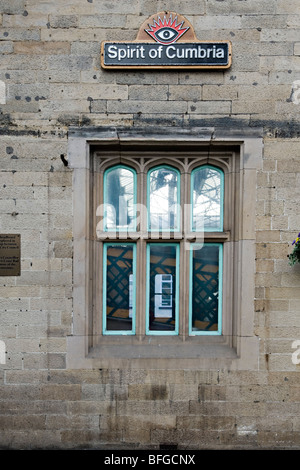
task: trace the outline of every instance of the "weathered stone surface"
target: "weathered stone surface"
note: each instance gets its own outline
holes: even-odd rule
[[[289,267],[287,257],[300,230],[300,129],[299,124],[300,102],[300,0],[238,1],[187,0],[183,1],[141,0],[114,2],[103,0],[0,0],[0,77],[1,83],[0,124],[0,233],[21,233],[21,277],[0,276],[0,340],[5,347],[4,355],[0,355],[0,449],[143,448],[158,449],[160,445],[174,445],[181,449],[299,449],[300,413],[299,363],[294,361],[300,346],[300,266]],[[162,126],[169,128],[171,141],[175,130],[206,129],[206,141],[211,143],[212,129],[221,126],[230,142],[230,130],[263,129],[262,163],[249,171],[249,178],[240,192],[255,192],[255,205],[245,203],[245,212],[254,214],[254,225],[245,219],[241,225],[246,242],[254,237],[256,253],[249,252],[247,243],[243,244],[244,255],[255,264],[255,279],[243,279],[245,287],[255,286],[255,305],[253,333],[259,339],[259,363],[247,370],[220,369],[216,357],[206,369],[191,369],[187,358],[184,367],[160,369],[156,367],[157,356],[151,359],[150,367],[134,368],[130,360],[117,367],[86,368],[80,363],[76,369],[67,368],[68,338],[74,334],[74,303],[82,301],[80,296],[74,299],[74,211],[82,209],[83,199],[73,201],[73,168],[66,162],[72,126],[88,132],[90,128],[107,129],[107,141],[128,143],[126,131],[141,126],[157,135]],[[127,71],[106,71],[100,65],[101,40],[133,41],[141,24],[152,14],[166,9],[176,11],[190,21],[199,40],[231,40],[233,65],[229,70]],[[84,163],[80,172],[85,185],[91,183]],[[247,170],[247,155],[241,159]],[[86,255],[82,238],[82,258]],[[250,296],[247,288],[240,296]],[[81,149],[82,160],[86,151],[84,145]]]

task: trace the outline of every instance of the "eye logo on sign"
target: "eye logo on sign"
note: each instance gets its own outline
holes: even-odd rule
[[[164,15],[163,21],[158,15],[158,21],[154,20],[154,25],[149,25],[149,29],[144,30],[157,42],[166,45],[171,44],[178,40],[190,27],[183,28],[184,21],[178,24],[177,23],[177,15],[173,21],[171,14],[168,20]]]
[[[161,70],[172,69],[228,69],[231,65],[231,45],[230,41],[219,41],[215,42],[207,41],[199,41],[196,36],[192,25],[186,18],[174,12],[160,12],[147,19],[140,27],[136,40],[129,42],[103,41],[101,45],[101,66],[105,69],[157,69]]]

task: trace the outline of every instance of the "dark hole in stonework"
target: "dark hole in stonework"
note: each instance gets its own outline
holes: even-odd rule
[[[68,166],[68,162],[65,157],[64,154],[61,154],[60,157],[64,165],[64,166]]]
[[[162,450],[177,450],[178,448],[178,444],[160,444],[159,449]]]

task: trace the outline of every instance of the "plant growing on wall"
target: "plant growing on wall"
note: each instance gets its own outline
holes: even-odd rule
[[[291,252],[288,256],[289,260],[289,264],[292,266],[298,262],[299,264],[300,262],[300,233],[299,231],[298,237],[294,240],[292,244],[294,247],[292,253]]]

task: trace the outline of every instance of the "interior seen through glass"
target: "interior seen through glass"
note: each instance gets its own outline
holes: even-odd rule
[[[149,287],[149,330],[175,331],[175,309],[176,287],[176,245],[150,244]]]
[[[207,245],[202,245],[202,248],[193,250],[192,271],[192,331],[218,331],[219,299],[219,251],[220,247],[217,245]]]
[[[132,297],[133,291],[133,247],[124,245],[113,245],[107,247],[106,268],[106,331],[123,330],[132,330],[132,321],[133,301]]]

